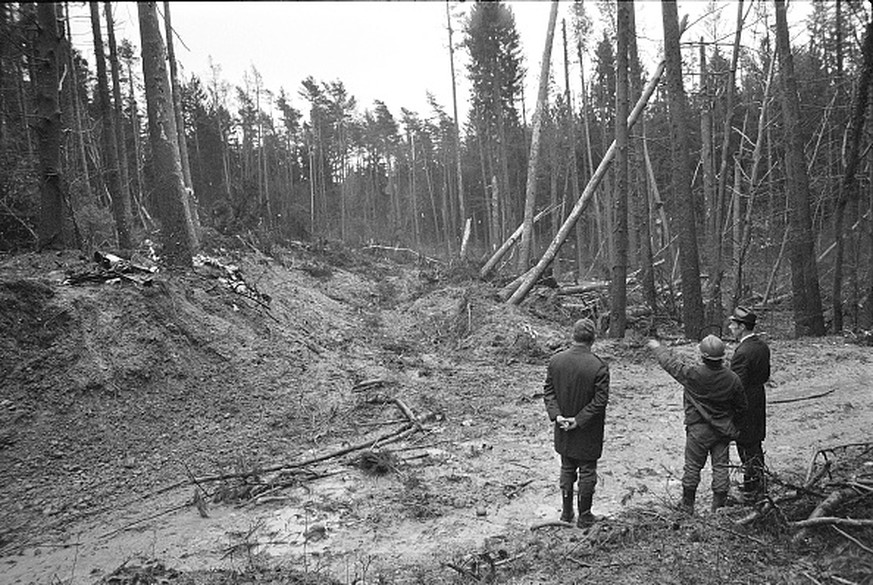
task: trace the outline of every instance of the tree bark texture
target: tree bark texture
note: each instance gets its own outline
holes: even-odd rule
[[[113,105],[112,112],[117,148],[119,187],[121,191],[123,203],[126,207],[124,211],[126,217],[130,221],[132,217],[129,173],[126,150],[126,139],[123,121],[119,71],[120,63],[117,50],[112,13],[111,2],[104,2],[104,9],[107,28],[107,37],[110,59],[110,69],[112,81],[112,87]]]
[[[844,220],[845,208],[849,202],[857,202],[860,198],[859,184],[856,176],[860,160],[860,145],[866,118],[867,109],[870,99],[869,87],[873,76],[873,18],[867,25],[862,50],[863,62],[852,109],[852,115],[849,124],[848,150],[846,156],[846,165],[834,217],[834,233],[836,248],[832,295],[832,303],[834,314],[834,333],[840,333],[843,328],[842,288],[844,253]]]
[[[112,199],[112,210],[116,225],[118,240],[118,246],[123,249],[131,248],[130,221],[130,202],[121,183],[119,171],[119,154],[117,148],[118,143],[110,99],[105,59],[105,54],[100,23],[99,6],[97,2],[91,1],[90,6],[98,85],[97,89],[99,108],[102,125],[102,137],[104,161],[103,176]]]
[[[174,48],[171,18],[170,3],[164,0],[164,14],[166,37],[167,60],[169,64],[170,84],[172,92],[172,102],[177,131],[177,138],[184,185],[186,189],[183,204],[190,234],[192,249],[199,249],[199,238],[200,224],[197,203],[193,191],[186,137],[184,129],[184,119],[182,114],[181,93],[178,79]]]
[[[156,209],[161,222],[161,238],[163,245],[163,259],[169,266],[191,266],[191,246],[183,204],[185,193],[177,137],[171,90],[167,71],[163,41],[161,37],[155,2],[139,2],[138,6],[144,79],[146,90],[149,135],[155,166],[155,189]]]
[[[449,3],[447,0],[446,7],[449,47],[450,65],[452,89],[454,142],[457,188],[458,206],[461,223],[466,226],[466,212],[461,154],[460,135],[457,100],[457,92],[454,59],[453,32],[449,7]]]
[[[776,9],[776,41],[781,67],[780,76],[783,123],[786,147],[785,152],[786,184],[791,201],[789,251],[791,264],[792,298],[796,336],[820,336],[825,334],[825,329],[815,256],[810,207],[810,191],[803,139],[800,130],[800,115],[799,98],[790,45],[785,2],[781,0],[774,0]]]
[[[38,142],[40,177],[40,199],[39,248],[63,249],[69,244],[64,233],[65,188],[60,170],[61,132],[61,115],[59,99],[59,62],[61,55],[62,29],[57,28],[57,3],[37,3],[36,72],[37,91],[36,95],[37,119],[35,126]]]
[[[703,306],[700,282],[699,259],[697,242],[695,208],[692,191],[687,127],[688,115],[687,100],[682,80],[680,38],[676,0],[662,0],[662,12],[666,69],[666,82],[669,106],[672,169],[671,178],[672,193],[668,204],[674,232],[678,235],[682,286],[682,305],[685,336],[690,339],[700,339],[704,332]]]
[[[627,297],[628,245],[628,189],[629,185],[628,138],[628,130],[627,121],[629,105],[629,65],[628,61],[630,16],[629,12],[634,10],[633,0],[618,3],[617,14],[616,94],[615,142],[616,146],[616,155],[614,197],[615,215],[614,246],[615,254],[612,268],[609,336],[613,338],[623,338],[627,322],[626,309]]]

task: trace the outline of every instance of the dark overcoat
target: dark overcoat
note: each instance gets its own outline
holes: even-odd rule
[[[685,425],[708,424],[721,436],[727,440],[735,440],[742,413],[747,409],[742,383],[736,374],[723,366],[722,361],[707,361],[694,365],[686,364],[678,355],[661,345],[654,350],[660,366],[684,387],[683,399],[685,415]]]
[[[770,351],[768,345],[756,335],[752,334],[741,341],[734,352],[729,367],[740,377],[747,398],[748,408],[740,419],[740,435],[736,442],[743,444],[763,441],[766,435],[766,407],[765,384],[770,378]]]
[[[605,415],[609,390],[609,369],[607,364],[584,344],[575,344],[569,348],[554,355],[550,361],[544,386],[544,402],[550,420],[555,421],[558,415],[575,418],[577,428],[565,432],[556,422],[554,426],[554,448],[559,454],[579,460],[597,460],[602,455]]]

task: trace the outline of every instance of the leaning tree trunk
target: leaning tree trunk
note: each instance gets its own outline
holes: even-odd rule
[[[520,272],[526,271],[529,267],[533,237],[533,222],[536,198],[536,179],[539,156],[539,147],[542,122],[547,104],[549,71],[550,70],[551,54],[558,9],[558,0],[552,0],[545,45],[543,52],[539,82],[537,105],[534,115],[530,151],[527,174],[523,228],[519,253],[518,267]]]
[[[792,297],[795,322],[795,333],[799,336],[809,335],[820,336],[826,334],[819,286],[810,209],[810,190],[802,136],[800,130],[799,96],[790,45],[785,0],[774,0],[776,8],[776,33],[777,49],[782,69],[780,77],[785,147],[786,185],[791,198],[790,229],[791,234],[789,243],[792,277]]]
[[[120,248],[131,248],[130,221],[131,214],[129,193],[120,178],[118,144],[114,118],[110,101],[104,49],[102,37],[98,2],[91,1],[90,6],[98,85],[97,91],[102,130],[103,155],[105,162],[104,175],[112,200],[112,209],[118,236],[118,244]]]
[[[37,94],[37,122],[35,126],[38,142],[40,177],[40,219],[38,232],[40,248],[64,249],[71,243],[71,238],[65,234],[65,188],[60,170],[60,159],[62,132],[59,96],[59,61],[62,56],[62,30],[57,27],[57,3],[38,3],[37,9],[36,61],[35,65]]]
[[[165,53],[156,11],[156,2],[139,2],[138,8],[142,53],[142,57],[148,117],[149,137],[154,160],[155,178],[156,210],[161,221],[162,256],[169,266],[187,267],[191,265],[191,243],[183,203],[186,196],[182,173],[170,84],[164,57]]]
[[[666,69],[666,81],[669,106],[672,168],[671,173],[672,194],[670,203],[672,219],[678,235],[682,282],[682,295],[684,330],[687,339],[697,339],[702,337],[704,321],[696,230],[695,204],[692,192],[689,159],[688,134],[685,127],[688,117],[687,101],[683,85],[681,68],[680,31],[675,0],[662,0],[662,12]]]
[[[569,212],[557,235],[550,244],[536,265],[500,291],[500,297],[511,304],[519,304],[525,297],[552,261],[574,226],[601,183],[615,155],[615,142],[613,141],[608,148],[581,195]],[[661,61],[653,74],[652,78],[647,84],[627,120],[627,124],[629,131],[642,114],[643,110],[658,84],[665,67],[665,62]]]

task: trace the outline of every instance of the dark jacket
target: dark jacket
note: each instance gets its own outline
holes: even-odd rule
[[[746,408],[746,400],[741,381],[738,376],[719,362],[709,361],[692,366],[687,364],[667,348],[662,346],[654,350],[659,363],[665,370],[684,387],[684,398],[685,425],[708,424],[727,440],[735,439],[737,435],[737,419]]]
[[[748,403],[748,409],[740,421],[740,436],[737,440],[738,443],[753,443],[763,441],[766,435],[766,399],[764,386],[770,376],[770,350],[766,343],[754,334],[747,337],[739,344],[734,352],[730,362],[730,369],[737,374],[742,383]]]
[[[550,361],[544,386],[544,402],[550,420],[555,421],[557,416],[574,417],[578,427],[566,432],[555,423],[554,446],[557,453],[580,460],[598,460],[602,453],[605,417],[609,388],[609,370],[607,364],[585,345],[575,344],[569,348],[554,355]]]

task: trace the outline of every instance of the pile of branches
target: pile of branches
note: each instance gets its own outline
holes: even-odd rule
[[[803,543],[826,530],[873,554],[873,443],[866,442],[840,445],[819,450],[812,457],[802,485],[795,485],[768,473],[771,487],[767,496],[751,513],[736,522],[740,525],[758,525],[790,531],[793,543]]]
[[[157,267],[135,262],[107,252],[95,251],[93,255],[94,264],[87,269],[75,272],[69,270],[63,284],[72,285],[87,283],[109,283],[126,281],[145,286],[150,286],[154,275],[157,271]]]
[[[267,307],[271,301],[271,296],[260,291],[254,283],[247,282],[238,266],[225,263],[217,258],[203,254],[198,254],[192,258],[193,267],[198,268],[205,268],[208,273],[216,278],[221,284],[235,293],[248,298]]]

